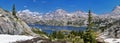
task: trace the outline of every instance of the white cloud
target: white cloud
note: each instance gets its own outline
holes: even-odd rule
[[[24,8],[28,8],[27,7],[25,4]]]

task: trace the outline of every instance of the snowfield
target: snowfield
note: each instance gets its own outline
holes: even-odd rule
[[[18,41],[22,41],[27,40],[35,38],[31,36],[19,35],[10,35],[4,34],[0,34],[0,43],[10,43]]]

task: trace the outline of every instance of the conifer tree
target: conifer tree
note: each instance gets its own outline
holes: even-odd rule
[[[87,29],[84,33],[83,39],[84,41],[84,43],[96,43],[95,36],[95,34],[93,30],[92,29],[93,24],[92,23],[92,15],[90,10],[89,9],[88,16],[88,24]]]
[[[18,19],[16,15],[16,11],[15,4],[13,4],[12,9],[12,14],[14,17]]]
[[[88,27],[87,28],[88,30],[92,28],[92,15],[90,10],[89,9],[88,16]]]

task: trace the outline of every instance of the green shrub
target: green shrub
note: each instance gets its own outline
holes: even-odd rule
[[[55,31],[49,35],[51,37],[55,39],[55,38],[60,39],[64,39],[65,35],[60,31],[56,32],[58,31]]]
[[[37,34],[45,34],[47,33],[43,32],[36,28],[33,28],[32,31]]]

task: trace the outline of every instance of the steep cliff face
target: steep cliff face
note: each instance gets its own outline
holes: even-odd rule
[[[18,18],[18,19],[13,16],[15,15],[13,15],[9,12],[0,8],[0,34],[14,34],[12,35],[16,34],[15,35],[19,34],[23,34],[34,35],[34,34],[31,30],[31,29],[25,22]]]

